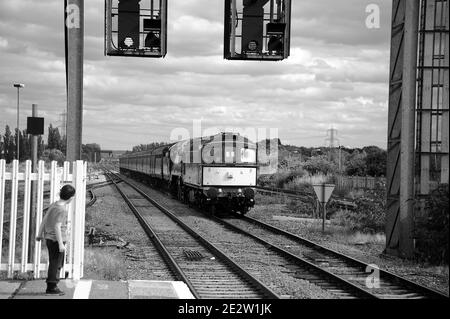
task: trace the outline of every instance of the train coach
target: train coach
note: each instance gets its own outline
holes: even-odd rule
[[[254,205],[254,197],[258,171],[257,158],[257,144],[238,134],[228,133],[222,133],[213,136],[191,139],[160,147],[147,151],[130,153],[122,155],[119,160],[121,173],[138,178],[158,187],[168,188],[178,199],[184,202],[206,208],[214,213],[217,209],[244,214]]]

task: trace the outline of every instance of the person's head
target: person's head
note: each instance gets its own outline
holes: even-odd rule
[[[60,199],[65,201],[69,201],[70,200],[74,197],[75,193],[75,189],[73,186],[69,185],[65,185],[61,188],[60,193]]]

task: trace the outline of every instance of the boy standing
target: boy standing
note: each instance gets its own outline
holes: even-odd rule
[[[59,272],[63,265],[65,248],[65,243],[67,240],[67,219],[68,211],[66,205],[71,202],[75,194],[75,189],[70,185],[64,185],[60,191],[60,199],[52,204],[50,206],[40,226],[39,232],[36,238],[39,241],[46,238],[46,245],[48,250],[49,260],[48,274],[46,282],[47,286],[46,293],[54,295],[64,295],[64,292],[57,287],[59,280]]]

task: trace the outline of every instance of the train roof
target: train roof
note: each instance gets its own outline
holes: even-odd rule
[[[256,144],[252,141],[248,139],[248,138],[237,133],[225,132],[221,133],[204,137],[199,137],[181,141],[174,144],[171,148],[175,147],[179,147],[183,145],[187,145],[188,143],[192,143],[196,142],[200,145],[204,146],[206,144],[214,143],[217,139],[221,144],[223,141],[231,143],[235,141],[239,143],[244,143],[251,147],[256,147]],[[219,139],[216,138],[219,137]]]
[[[248,147],[252,148],[256,148],[256,143],[250,140],[246,137],[237,133],[227,132],[223,132],[218,134],[208,136],[189,139],[157,147],[151,150],[142,151],[138,152],[133,152],[124,154],[120,157],[134,156],[149,155],[160,155],[173,148],[181,148],[185,147],[190,144],[196,142],[200,145],[203,146],[210,143],[214,143],[218,136],[221,136],[220,141],[231,142],[235,141],[241,143],[247,144]]]
[[[176,143],[170,143],[172,144],[168,144],[154,148],[150,150],[141,151],[137,152],[132,152],[126,153],[119,157],[121,157],[121,158],[130,156],[130,155],[134,156],[151,155],[158,155],[162,154],[168,150],[170,150],[168,149]]]

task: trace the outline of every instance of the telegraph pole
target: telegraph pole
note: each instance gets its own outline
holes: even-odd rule
[[[72,162],[77,160],[81,160],[82,132],[83,98],[83,69],[84,47],[84,0],[65,0],[65,37],[66,71],[67,99],[67,118],[66,141],[67,139],[66,155],[67,161]]]

